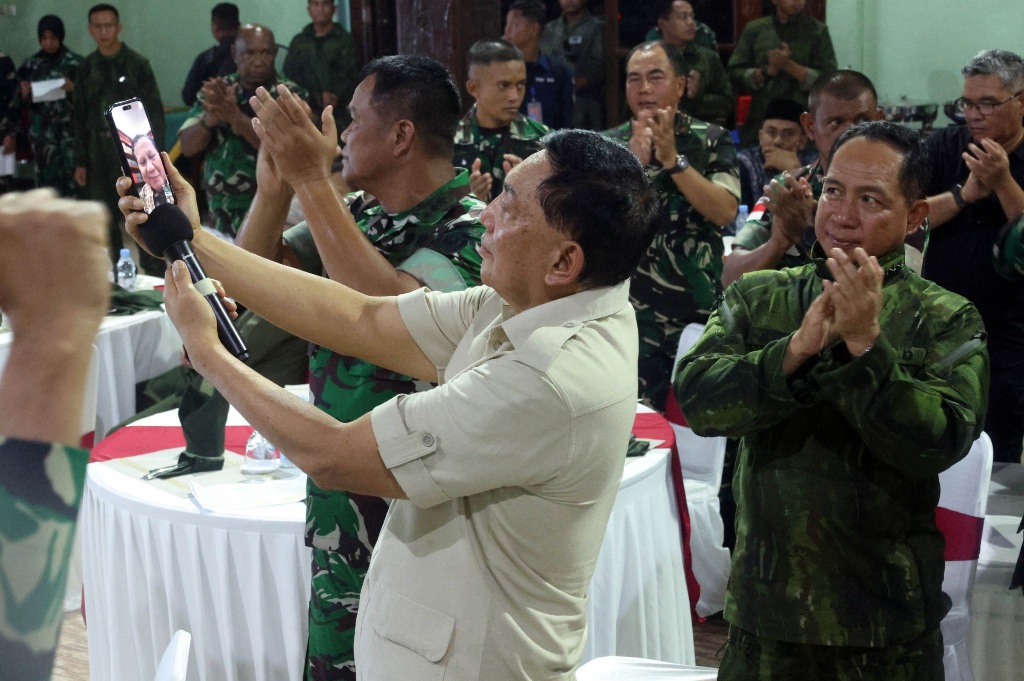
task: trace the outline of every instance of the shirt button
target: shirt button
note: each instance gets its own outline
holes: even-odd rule
[[[501,343],[498,341],[492,341],[491,346],[492,350],[497,350],[501,347]]]
[[[564,328],[572,328],[576,326],[577,326],[577,322],[570,321],[563,324]]]
[[[434,442],[433,436],[429,434],[425,434],[422,438],[421,442],[424,446],[428,447],[433,446]]]

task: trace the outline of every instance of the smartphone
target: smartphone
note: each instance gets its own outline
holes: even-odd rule
[[[150,213],[158,205],[176,202],[169,180],[167,171],[161,159],[151,124],[141,100],[135,98],[116,103],[106,110],[105,115],[124,174],[133,180],[133,193],[143,200],[145,213]]]

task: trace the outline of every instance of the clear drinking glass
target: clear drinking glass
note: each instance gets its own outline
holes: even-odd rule
[[[280,451],[277,447],[255,430],[247,442],[244,457],[241,468],[241,473],[252,481],[261,481],[281,467]]]

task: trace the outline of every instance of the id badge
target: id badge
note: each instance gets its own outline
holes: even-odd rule
[[[537,122],[543,122],[542,105],[539,101],[534,100],[527,103],[527,117]]]

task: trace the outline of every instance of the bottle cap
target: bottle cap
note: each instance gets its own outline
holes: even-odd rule
[[[749,206],[745,204],[741,204],[739,207],[739,212],[749,212]]]
[[[120,257],[123,258],[131,258],[130,249],[126,248],[123,248],[121,249],[120,250]]]

